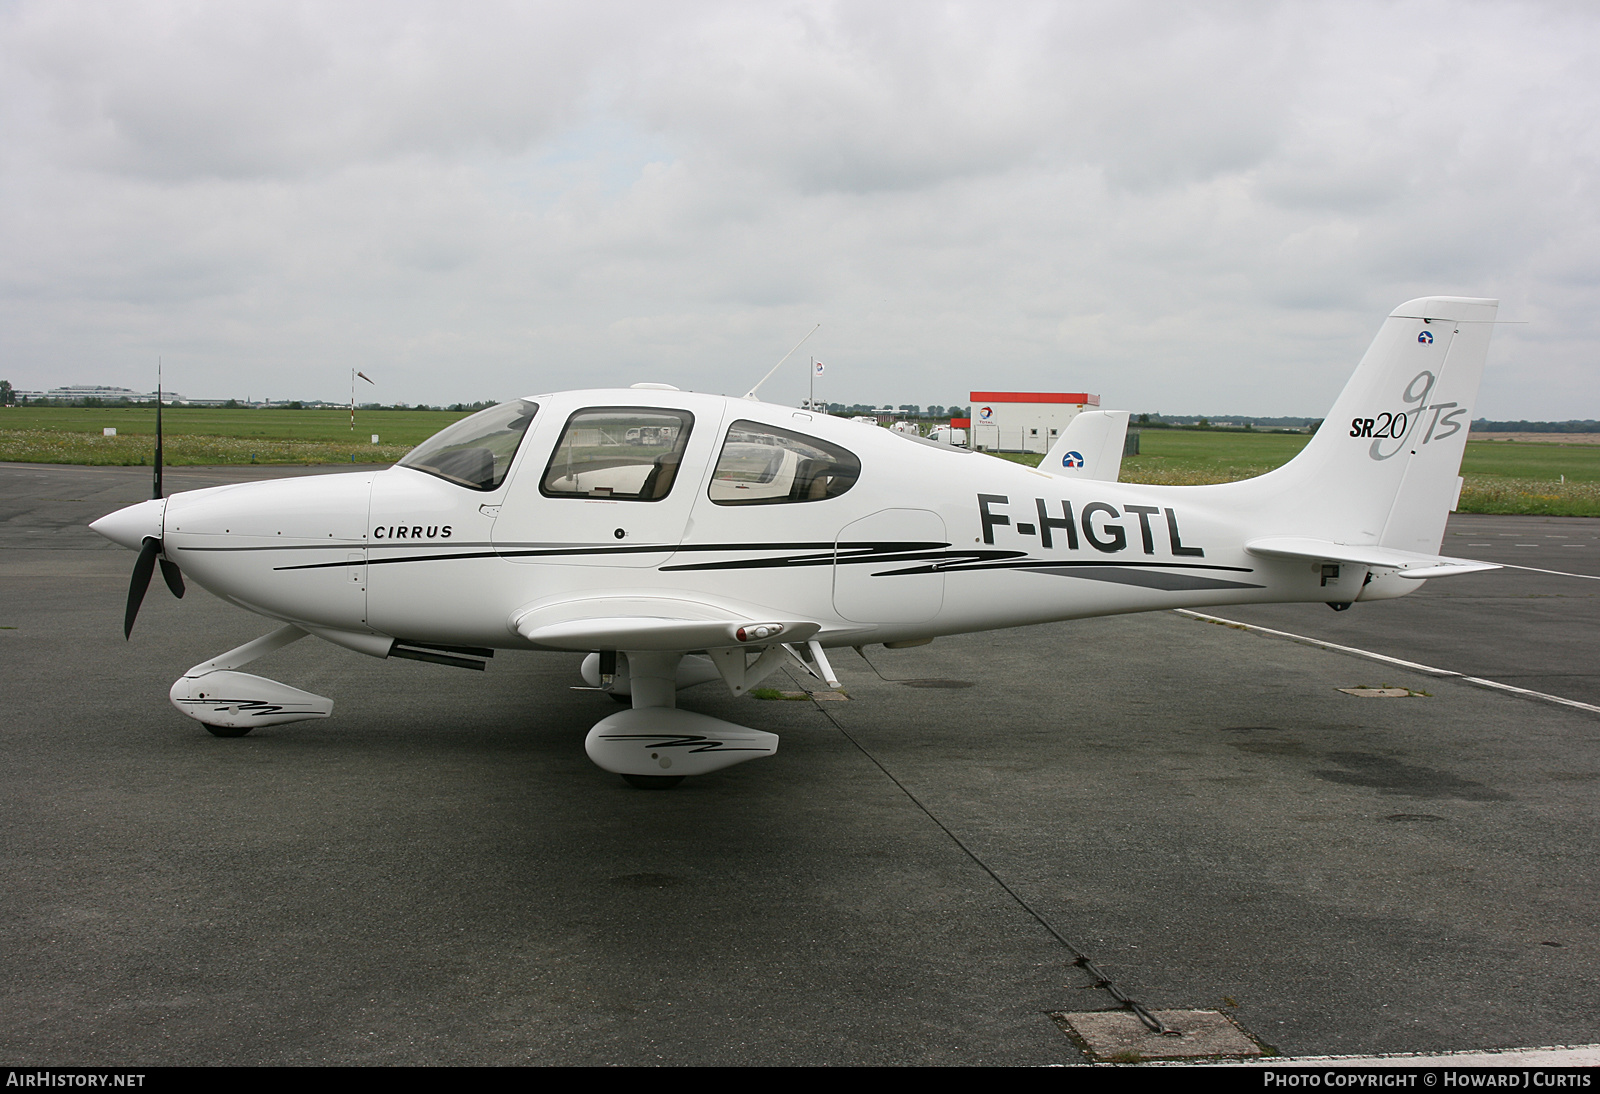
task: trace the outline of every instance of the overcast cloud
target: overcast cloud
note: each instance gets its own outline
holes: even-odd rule
[[[1099,391],[1107,405],[1146,412],[1322,415],[1389,309],[1427,293],[1499,297],[1507,325],[1497,329],[1478,415],[1500,418],[1600,418],[1600,192],[1600,7],[1575,3],[779,3],[383,4],[23,0],[0,7],[0,376],[25,389],[86,382],[149,389],[159,354],[170,386],[193,397],[341,398],[352,366],[375,377],[383,401],[442,403],[647,380],[740,394],[816,322],[823,327],[761,394],[778,402],[804,398],[809,354],[829,365],[819,395],[848,402],[958,403],[973,389]]]

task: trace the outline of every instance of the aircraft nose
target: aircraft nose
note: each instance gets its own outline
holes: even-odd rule
[[[163,533],[163,521],[166,499],[152,499],[118,510],[91,523],[88,527],[118,545],[134,550],[140,550],[144,539],[149,537],[161,540]]]

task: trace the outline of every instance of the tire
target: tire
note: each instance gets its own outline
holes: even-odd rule
[[[638,789],[655,790],[664,790],[674,788],[683,781],[686,776],[656,775],[643,775],[625,774],[621,777],[631,786]]]
[[[254,727],[234,727],[214,725],[207,723],[203,723],[208,731],[213,735],[220,738],[238,738],[249,734]]]

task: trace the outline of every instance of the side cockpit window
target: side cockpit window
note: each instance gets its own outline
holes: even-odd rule
[[[602,407],[580,410],[570,417],[541,482],[541,492],[548,497],[577,497],[622,500],[655,501],[667,497],[675,481],[694,420],[688,411],[632,407]]]
[[[455,484],[481,491],[495,490],[503,482],[516,452],[538,410],[537,403],[519,400],[492,407],[459,421],[424,442],[398,461],[399,465],[432,474]]]
[[[817,501],[839,496],[849,490],[859,478],[860,462],[853,454],[833,444],[785,429],[741,419],[730,427],[709,486],[710,501],[720,505],[775,504]]]

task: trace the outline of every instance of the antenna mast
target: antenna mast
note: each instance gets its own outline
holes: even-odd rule
[[[755,400],[757,391],[797,349],[820,328],[820,321],[787,353],[780,360],[750,391],[745,394],[744,398],[748,400]]]
[[[158,383],[156,412],[156,440],[155,445],[153,499],[160,499],[164,496],[162,476],[163,462],[162,391],[162,370],[161,359],[158,355]]]

